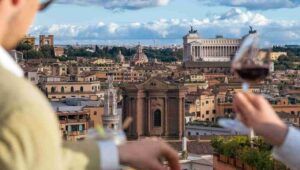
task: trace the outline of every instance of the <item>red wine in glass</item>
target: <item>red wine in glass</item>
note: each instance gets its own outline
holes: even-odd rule
[[[247,82],[258,82],[263,80],[268,76],[269,72],[269,67],[267,66],[245,66],[245,67],[238,69],[235,70],[241,79],[245,80]]]
[[[247,83],[249,87],[249,83],[254,83],[259,82],[263,80],[267,77],[269,73],[270,65],[269,58],[270,52],[269,50],[261,51],[259,47],[258,37],[257,33],[251,33],[245,37],[240,48],[236,54],[234,59],[232,63],[232,67],[233,71],[235,71],[244,82],[244,84]],[[248,88],[243,90],[248,91]]]

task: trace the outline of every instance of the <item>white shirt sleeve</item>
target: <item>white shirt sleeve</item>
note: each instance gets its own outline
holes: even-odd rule
[[[98,143],[98,144],[100,151],[100,156],[101,170],[118,170],[120,169],[119,160],[119,155],[117,146],[111,141],[102,141]]]
[[[290,168],[294,170],[295,169],[300,169],[300,159],[299,155],[300,151],[300,131],[293,127],[290,127],[287,135],[283,144],[279,147],[275,147],[273,150],[273,157],[278,160],[282,162]]]

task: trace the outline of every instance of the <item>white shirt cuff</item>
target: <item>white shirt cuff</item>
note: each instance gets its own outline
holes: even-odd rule
[[[274,147],[273,152],[273,157],[276,159],[281,161],[289,167],[289,168],[294,169],[299,169],[300,165],[300,159],[299,155],[300,151],[300,131],[293,127],[290,127],[287,135],[283,144],[279,147]]]
[[[102,170],[118,170],[120,169],[119,160],[118,148],[117,147],[112,141],[102,141],[98,143],[98,144],[100,151],[100,166]]]

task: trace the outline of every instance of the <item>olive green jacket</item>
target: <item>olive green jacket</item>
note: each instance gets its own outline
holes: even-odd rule
[[[73,169],[80,170],[87,169],[100,170],[100,158],[98,146],[95,141],[88,141],[68,143],[62,141],[57,118],[55,114],[52,110],[47,100],[41,92],[29,82],[22,78],[16,77],[6,70],[0,67],[0,170],[66,170]]]

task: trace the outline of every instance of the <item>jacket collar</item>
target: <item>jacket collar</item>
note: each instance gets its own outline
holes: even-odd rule
[[[0,66],[7,70],[13,74],[18,77],[23,77],[24,75],[24,73],[21,67],[17,64],[6,50],[1,46],[0,47]]]

